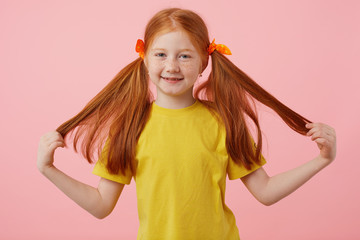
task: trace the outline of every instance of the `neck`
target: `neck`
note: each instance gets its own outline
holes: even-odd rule
[[[188,107],[192,105],[196,102],[195,98],[193,96],[186,98],[182,97],[172,96],[171,97],[167,96],[158,95],[155,101],[156,104],[161,107],[171,109],[179,109]]]

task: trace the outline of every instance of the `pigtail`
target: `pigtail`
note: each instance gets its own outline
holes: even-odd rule
[[[65,138],[70,132],[75,131],[73,146],[76,152],[78,143],[81,138],[81,152],[90,164],[93,162],[93,155],[96,151],[100,154],[101,147],[106,139],[108,139],[108,151],[107,168],[109,172],[114,174],[120,171],[125,174],[125,169],[129,167],[134,172],[134,167],[133,162],[135,155],[136,142],[149,117],[152,96],[148,86],[148,81],[145,66],[142,59],[138,58],[120,71],[104,89],[100,92],[86,105],[82,111],[75,116],[58,127],[57,131]]]
[[[228,153],[236,163],[244,165],[248,170],[253,162],[259,163],[262,146],[262,137],[256,107],[254,100],[255,99],[275,111],[289,127],[300,134],[305,135],[308,131],[305,125],[311,121],[303,117],[286,106],[265,90],[223,55],[215,51],[212,54],[212,70],[207,81],[200,85],[196,92],[196,96],[199,96],[200,92],[204,92],[209,101],[213,103],[215,110],[220,116],[225,126],[227,135],[226,142]],[[256,151],[253,151],[254,148],[253,143],[246,120],[246,116],[249,117],[256,127],[257,131],[257,142]]]

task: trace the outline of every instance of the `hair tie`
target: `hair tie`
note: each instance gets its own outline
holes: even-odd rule
[[[137,43],[135,48],[136,52],[138,52],[140,57],[143,59],[144,59],[144,44],[143,40],[139,39],[138,38]]]
[[[229,48],[226,46],[222,44],[215,44],[215,38],[209,46],[208,49],[209,56],[210,55],[215,51],[213,50],[217,50],[219,53],[223,54],[230,55],[232,54]]]

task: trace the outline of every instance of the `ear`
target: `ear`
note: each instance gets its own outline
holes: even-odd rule
[[[203,75],[202,74],[206,68],[205,66],[205,68],[202,66],[200,66],[199,73],[199,75]]]
[[[147,68],[148,64],[147,59],[144,55],[144,57],[143,61],[146,68],[147,70],[148,66]]]
[[[205,70],[207,67],[209,62],[209,58],[207,56],[206,60],[203,60],[200,65],[199,74],[202,74]]]
[[[149,76],[148,63],[146,56],[145,58],[144,56],[143,63],[145,67],[145,69],[147,76]]]

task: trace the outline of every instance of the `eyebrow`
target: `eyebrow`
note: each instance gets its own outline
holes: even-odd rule
[[[151,49],[151,51],[166,51],[166,49],[162,48],[154,48],[156,49]],[[195,51],[191,49],[180,49],[180,52],[186,51],[193,52]]]

